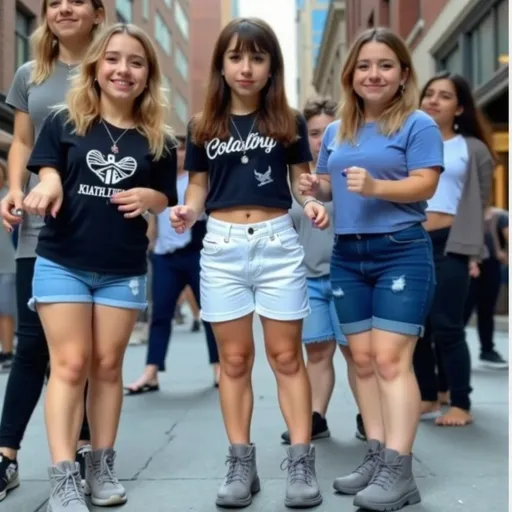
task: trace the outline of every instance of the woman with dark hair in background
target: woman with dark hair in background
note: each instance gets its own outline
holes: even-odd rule
[[[427,322],[425,335],[419,341],[415,350],[414,365],[422,397],[422,419],[436,418],[436,424],[443,426],[462,426],[471,423],[470,382],[471,366],[469,349],[465,337],[464,312],[470,277],[476,277],[479,272],[478,263],[484,255],[484,211],[490,196],[494,163],[498,160],[492,149],[489,134],[486,130],[485,123],[475,104],[469,84],[462,76],[444,73],[430,79],[422,90],[420,98],[421,108],[435,120],[443,136],[445,172],[441,176],[435,195],[428,201],[426,228],[433,244],[436,273],[436,289],[434,299]],[[439,386],[436,371],[436,350],[445,371],[447,384],[450,395],[450,409],[441,416],[438,396]]]

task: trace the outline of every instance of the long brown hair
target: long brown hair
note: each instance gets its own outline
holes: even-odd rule
[[[47,14],[48,0],[42,0],[41,9],[41,23],[31,36],[32,53],[34,57],[34,66],[31,76],[31,82],[35,84],[40,84],[46,80],[52,72],[59,50],[59,44],[55,35],[50,30],[47,20]],[[103,0],[90,0],[95,11],[101,10],[105,12]],[[94,26],[91,35],[93,36],[104,26],[105,21]]]
[[[451,81],[455,90],[458,106],[462,107],[462,112],[454,120],[457,126],[455,132],[465,137],[474,137],[482,141],[487,146],[496,164],[499,160],[499,157],[492,146],[492,129],[489,123],[481,111],[477,107],[469,84],[465,78],[457,74],[452,74],[448,72],[442,72],[429,79],[422,89],[420,96],[420,105],[423,100],[429,87],[436,81],[445,79]]]
[[[354,142],[357,131],[364,123],[364,107],[362,98],[357,95],[353,86],[353,78],[360,50],[366,44],[373,41],[387,45],[395,54],[403,71],[407,71],[407,77],[404,87],[400,88],[394,98],[381,115],[379,121],[381,132],[388,136],[399,130],[409,115],[417,109],[418,101],[418,82],[416,73],[413,67],[411,55],[404,41],[386,26],[364,30],[356,39],[349,50],[341,75],[341,82],[343,93],[343,101],[340,106],[339,114],[341,120],[339,134],[339,139]]]
[[[258,112],[257,127],[261,134],[272,138],[286,145],[294,142],[297,138],[296,112],[289,107],[285,92],[283,55],[275,31],[264,21],[257,18],[237,18],[228,23],[221,32],[214,48],[203,112],[193,119],[192,128],[192,138],[196,144],[202,145],[214,138],[225,139],[230,135],[229,127],[231,92],[222,74],[224,56],[233,38],[236,37],[236,52],[267,53],[270,57],[270,78],[261,92],[260,108]]]

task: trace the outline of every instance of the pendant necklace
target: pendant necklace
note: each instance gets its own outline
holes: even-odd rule
[[[232,123],[243,145],[243,154],[241,158],[241,162],[246,165],[249,161],[249,159],[247,155],[246,156],[247,148],[247,144],[250,136],[254,127],[256,120],[256,116],[254,119],[251,128],[247,137],[245,141],[243,139],[235,123],[234,122],[232,117],[230,117]]]
[[[117,144],[120,139],[126,134],[126,132],[130,130],[132,128],[128,128],[124,130],[120,136],[116,139],[113,138],[109,129],[105,122],[104,122],[102,118],[101,122],[105,128],[112,142],[112,145],[110,149],[112,153],[117,154],[119,153],[119,148]]]

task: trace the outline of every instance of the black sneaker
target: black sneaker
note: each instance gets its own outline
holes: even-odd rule
[[[363,421],[362,416],[361,414],[357,414],[356,419],[356,432],[355,434],[356,438],[361,439],[359,440],[366,441],[367,439],[365,429]]]
[[[312,419],[312,429],[311,440],[316,440],[318,439],[330,437],[330,431],[329,431],[326,419],[317,412],[313,412]],[[289,432],[285,431],[281,437],[285,444],[290,444],[290,439]]]
[[[86,468],[85,459],[86,453],[90,452],[91,450],[91,446],[89,445],[85,445],[83,446],[77,450],[76,455],[76,462],[78,462],[80,467],[80,473],[82,481],[82,486],[86,485],[85,484],[85,474]]]
[[[496,350],[492,350],[487,352],[482,352],[480,355],[480,361],[482,365],[490,368],[501,369],[508,369],[508,363]]]
[[[18,462],[15,460],[13,460],[0,453],[0,502],[6,498],[8,492],[14,489],[20,485],[19,479],[18,466]]]
[[[191,332],[195,333],[196,332],[200,332],[200,321],[198,320],[193,320],[192,326],[191,328]]]
[[[6,371],[7,372],[11,370],[13,360],[13,356],[12,352],[7,354],[2,354],[2,356],[0,360],[0,367],[2,371]]]

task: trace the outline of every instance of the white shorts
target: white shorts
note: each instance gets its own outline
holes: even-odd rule
[[[276,320],[291,321],[306,318],[310,312],[305,268],[303,262],[305,254],[293,225],[290,216],[286,214],[270,221],[251,224],[233,224],[209,218],[201,256],[201,316],[203,320],[213,323],[234,320],[254,312],[263,317]]]

